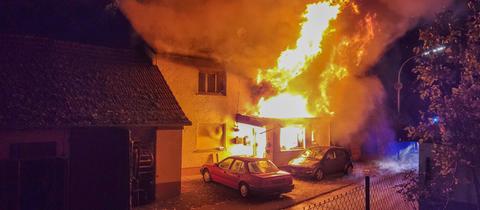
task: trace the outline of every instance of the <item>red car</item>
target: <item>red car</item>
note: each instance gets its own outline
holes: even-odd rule
[[[278,169],[276,165],[269,160],[264,158],[258,158],[238,156],[232,156],[226,158],[218,163],[203,165],[200,171],[203,176],[204,183],[214,181],[235,189],[238,189],[242,197],[248,197],[253,194],[261,194],[278,195],[292,191],[294,187],[293,183],[293,179],[290,173]]]

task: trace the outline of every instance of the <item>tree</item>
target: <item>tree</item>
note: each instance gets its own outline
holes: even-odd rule
[[[417,59],[417,65],[413,70],[417,75],[418,86],[417,91],[422,99],[428,105],[427,110],[420,111],[421,121],[418,125],[407,127],[410,137],[418,139],[422,142],[433,142],[432,159],[434,169],[429,186],[414,190],[424,196],[434,197],[441,201],[448,201],[443,205],[447,205],[450,194],[459,181],[458,172],[459,168],[469,168],[475,177],[472,181],[478,193],[480,189],[475,168],[480,168],[480,0],[470,0],[465,3],[463,12],[447,11],[437,16],[436,20],[429,26],[421,30],[419,38],[424,44],[414,49],[417,54],[430,50],[442,45],[447,47],[444,53],[433,54]],[[405,193],[413,190],[411,189],[404,189]]]

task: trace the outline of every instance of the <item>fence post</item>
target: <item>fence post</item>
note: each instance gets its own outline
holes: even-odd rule
[[[370,210],[370,178],[369,176],[365,176],[365,208],[366,210]]]

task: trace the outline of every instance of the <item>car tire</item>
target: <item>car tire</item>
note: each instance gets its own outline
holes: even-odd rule
[[[322,169],[319,169],[315,172],[314,177],[317,181],[319,181],[323,180],[323,179],[325,175]]]
[[[349,175],[353,173],[353,165],[349,164],[346,168],[345,171],[345,175]]]
[[[239,188],[239,192],[241,197],[244,198],[248,198],[250,195],[250,191],[249,186],[245,183],[240,183]]]
[[[208,169],[204,169],[202,175],[203,181],[206,183],[212,182],[211,174],[210,173]]]

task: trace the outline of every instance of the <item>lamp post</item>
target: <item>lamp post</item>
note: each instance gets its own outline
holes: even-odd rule
[[[443,52],[446,48],[445,46],[439,46],[439,47],[432,49],[417,55],[415,55],[405,60],[401,65],[399,71],[398,69],[397,78],[397,83],[395,84],[395,88],[397,91],[397,114],[400,114],[400,92],[403,87],[403,85],[401,82],[401,73],[405,64],[417,57],[425,56],[429,55],[433,53],[439,53]]]

